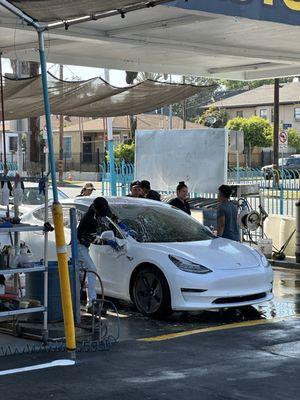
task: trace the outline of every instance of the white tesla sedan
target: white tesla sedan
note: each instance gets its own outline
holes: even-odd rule
[[[120,218],[117,226],[111,220],[107,229],[114,232],[114,239],[120,246],[116,249],[108,245],[91,245],[90,252],[103,282],[106,296],[134,302],[137,308],[144,314],[151,317],[161,316],[173,310],[191,310],[216,309],[257,304],[272,299],[272,286],[273,276],[272,269],[266,258],[253,248],[226,239],[214,237],[208,229],[192,217],[166,204],[149,200],[121,197],[123,198],[107,198],[112,211]],[[94,199],[90,197],[63,200],[66,241],[70,240],[69,213],[70,207],[76,207],[78,218],[85,212]],[[31,248],[38,261],[42,256],[41,236],[39,232],[34,233],[30,232],[24,239]],[[35,224],[43,224],[44,208],[40,207],[22,217],[23,222]],[[54,233],[49,233],[49,255],[51,261],[56,259],[54,240]],[[51,223],[51,211],[49,217]]]

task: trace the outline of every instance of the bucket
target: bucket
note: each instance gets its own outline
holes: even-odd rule
[[[261,239],[263,238],[259,239],[258,238],[257,242],[259,250],[268,258],[271,258],[272,256],[272,251],[273,243],[272,239]]]
[[[58,262],[49,262],[48,265],[48,322],[52,322],[61,321],[63,318],[61,298],[60,290],[58,266]],[[44,302],[44,273],[40,271],[26,274],[26,300],[30,299],[38,300],[42,305]],[[75,291],[74,288],[74,279],[73,266],[69,264],[69,274],[70,278],[73,308],[74,308]],[[28,320],[36,322],[42,322],[43,318],[42,313],[33,313],[28,315]]]

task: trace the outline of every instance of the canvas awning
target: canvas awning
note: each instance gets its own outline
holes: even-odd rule
[[[113,15],[113,13],[119,13],[125,15],[127,12],[148,7],[152,7],[159,4],[165,3],[169,0],[158,0],[154,1],[144,0],[63,0],[16,0],[9,2],[21,10],[36,21],[44,23],[53,23],[62,21],[66,22],[87,17],[91,17],[91,20]]]
[[[119,88],[110,85],[100,78],[95,78],[84,81],[62,81],[48,73],[49,94],[52,113],[73,116],[106,117],[140,114],[158,108],[181,101],[196,94],[200,94],[210,100],[215,86],[199,86],[164,83],[148,80],[135,85]],[[20,119],[30,117],[36,117],[44,114],[44,108],[41,75],[33,78],[14,80],[6,78],[4,88],[4,108],[6,120]]]

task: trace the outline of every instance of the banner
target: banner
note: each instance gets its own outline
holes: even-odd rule
[[[202,11],[246,18],[258,20],[262,20],[293,25],[300,25],[300,0],[187,0],[189,1],[181,0],[176,0],[169,4],[172,6],[192,10]]]

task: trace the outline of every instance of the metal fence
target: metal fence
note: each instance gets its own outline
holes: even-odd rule
[[[288,170],[283,168],[262,170],[257,168],[241,168],[238,170],[231,167],[228,171],[228,184],[257,184],[260,189],[263,205],[267,213],[272,214],[276,214],[288,216],[295,216],[295,203],[299,200],[300,186],[299,180],[300,176],[300,170]],[[117,196],[123,196],[130,192],[130,184],[134,178],[134,164],[126,164],[124,161],[119,164],[115,165],[115,169],[117,186]],[[110,173],[108,164],[102,162],[101,166],[102,174],[102,195],[110,195]],[[217,198],[217,193],[192,193],[189,194],[191,198],[199,197],[206,198]],[[253,208],[257,209],[260,201],[258,197],[253,197],[248,199]],[[173,194],[176,192],[165,191],[161,191],[162,194]]]

